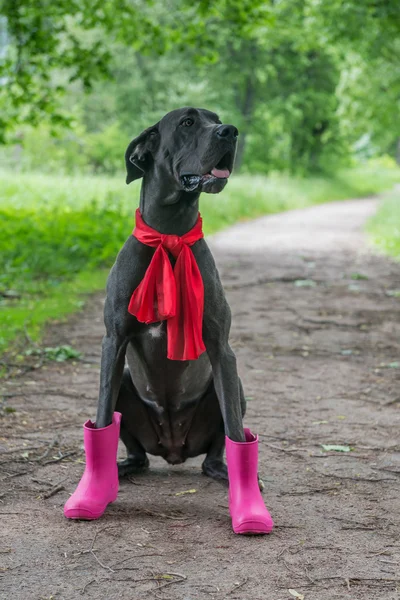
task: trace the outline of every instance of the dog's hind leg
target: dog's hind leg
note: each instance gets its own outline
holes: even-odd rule
[[[217,432],[213,441],[202,464],[202,472],[207,476],[219,481],[228,481],[228,476],[227,467],[223,460],[223,456],[225,447],[225,435],[223,429],[221,432]]]
[[[116,410],[122,414],[122,418],[120,430],[120,438],[126,447],[127,453],[127,457],[125,460],[118,462],[118,473],[119,477],[123,477],[144,472],[149,466],[149,460],[143,447],[133,434],[130,427],[132,420],[136,421],[139,417],[138,410],[144,410],[138,403],[140,402],[132,382],[129,370],[125,368],[117,401]]]
[[[143,448],[131,434],[121,424],[120,437],[127,449],[127,458],[117,463],[118,467],[118,473],[119,477],[123,477],[131,475],[143,473],[149,468],[149,460]]]

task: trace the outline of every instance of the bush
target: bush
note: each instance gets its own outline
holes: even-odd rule
[[[127,147],[130,140],[125,134],[123,134],[118,123],[114,123],[95,133],[86,135],[86,152],[87,164],[92,172],[104,173],[112,175],[119,171],[125,170],[124,155],[124,147]]]
[[[46,124],[42,124],[34,128],[30,127],[23,127],[14,138],[14,143],[0,148],[0,157],[4,167],[24,172],[35,171],[48,174],[60,173],[65,174],[99,173],[112,174],[124,171],[124,149],[130,141],[129,136],[122,132],[119,123],[112,123],[94,133],[87,133],[81,125],[74,124],[71,128],[54,131]]]
[[[82,126],[76,126],[70,129],[63,129],[53,132],[48,124],[42,124],[34,128],[30,127],[22,128],[18,135],[18,143],[14,151],[15,166],[18,170],[27,171],[41,171],[45,173],[75,173],[87,169],[87,160],[85,154],[85,145],[84,132]]]
[[[58,282],[69,278],[85,269],[92,269],[109,265],[115,257],[127,233],[128,228],[125,219],[121,218],[122,209],[116,205],[112,208],[102,207],[93,202],[73,212],[67,206],[37,211],[30,209],[20,209],[17,214],[12,208],[1,208],[0,213],[0,221],[2,233],[0,240],[0,251],[2,267],[0,278],[0,288],[11,289],[17,292],[34,292],[44,280],[52,286]]]

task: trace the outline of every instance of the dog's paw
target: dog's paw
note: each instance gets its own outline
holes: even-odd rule
[[[127,477],[131,475],[140,474],[146,471],[149,467],[149,460],[147,456],[139,456],[141,457],[133,456],[129,457],[124,460],[117,463],[118,469],[118,474],[119,478]]]
[[[202,465],[202,471],[205,475],[210,477],[218,481],[228,482],[228,473],[226,464],[222,461],[218,459],[210,458],[206,458]]]

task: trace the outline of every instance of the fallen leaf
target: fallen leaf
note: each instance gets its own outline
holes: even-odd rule
[[[198,491],[195,489],[189,489],[189,490],[178,492],[174,495],[177,496],[181,496],[183,495],[196,493]]]
[[[291,595],[299,600],[304,600],[305,596],[302,594],[293,589],[290,589],[288,590]]]
[[[386,363],[382,362],[377,366],[376,371],[377,372],[379,372],[379,369],[384,368],[396,368],[396,369],[400,367],[400,362],[396,361],[390,363]]]
[[[294,285],[297,287],[315,287],[318,285],[317,284],[314,280],[308,279],[303,279],[305,280],[300,279],[294,281]]]
[[[328,451],[345,452],[350,452],[351,449],[350,446],[346,445],[327,445],[321,444],[321,448],[322,447],[324,451]]]

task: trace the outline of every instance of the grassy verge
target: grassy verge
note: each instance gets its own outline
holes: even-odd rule
[[[53,289],[48,289],[41,298],[37,294],[9,300],[6,306],[0,307],[0,313],[2,317],[2,327],[0,341],[0,348],[3,352],[9,348],[11,343],[21,337],[27,337],[34,341],[40,340],[43,326],[50,320],[54,322],[61,321],[71,314],[82,308],[84,304],[84,296],[96,290],[104,288],[108,273],[108,269],[97,269],[93,271],[83,271],[71,279],[61,283]],[[24,346],[28,340],[23,339]]]
[[[0,317],[3,325],[0,332],[0,354],[25,337],[26,333],[35,340],[40,339],[43,325],[48,320],[59,320],[82,306],[85,294],[104,288],[106,273],[121,246],[133,228],[133,214],[138,202],[139,182],[128,187],[124,185],[123,176],[113,178],[95,177],[60,177],[37,174],[16,174],[5,172],[0,174],[0,289]],[[258,176],[234,176],[221,196],[202,195],[201,208],[206,234],[213,233],[238,221],[328,201],[369,195],[391,187],[400,180],[400,170],[369,166],[341,172],[331,179],[325,178],[296,179],[280,176],[267,178]]]
[[[377,212],[369,221],[367,225],[367,230],[373,242],[386,253],[400,260],[400,188],[395,191],[388,194],[383,200],[379,207]]]

